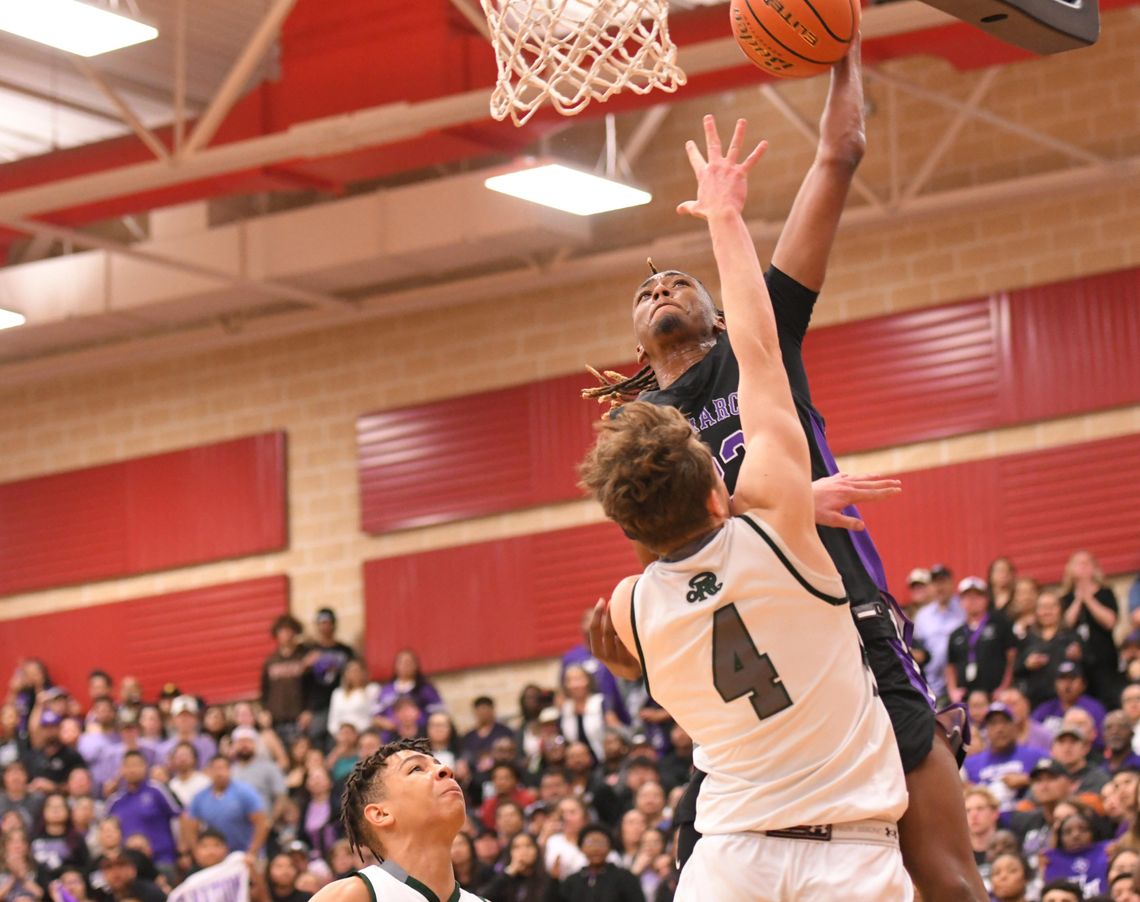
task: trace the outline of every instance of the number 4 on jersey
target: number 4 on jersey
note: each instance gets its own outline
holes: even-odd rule
[[[793,703],[768,655],[759,653],[735,605],[731,604],[716,611],[713,622],[713,684],[726,704],[748,694],[758,718],[764,719],[790,707]]]

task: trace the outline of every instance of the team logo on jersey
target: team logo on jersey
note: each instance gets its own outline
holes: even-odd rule
[[[692,591],[687,593],[686,600],[690,603],[696,603],[704,601],[718,593],[722,588],[723,584],[717,582],[716,574],[710,571],[705,571],[696,575],[689,580],[689,585]]]

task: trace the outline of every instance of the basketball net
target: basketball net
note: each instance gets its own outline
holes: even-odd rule
[[[677,64],[677,48],[669,36],[667,20],[668,0],[481,0],[497,60],[498,78],[490,103],[491,116],[500,122],[509,116],[516,126],[522,126],[546,100],[563,116],[578,115],[592,100],[602,102],[625,88],[642,95],[656,88],[670,93],[686,83],[686,76]]]

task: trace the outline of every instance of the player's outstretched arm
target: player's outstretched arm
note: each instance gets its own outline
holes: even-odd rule
[[[860,56],[860,39],[857,35],[846,56],[833,67],[828,96],[822,116],[816,155],[802,183],[772,255],[772,265],[812,291],[819,292],[824,281],[828,260],[848,193],[858,166],[865,152],[864,100]]]
[[[723,153],[713,116],[704,117],[707,160],[692,141],[685,146],[698,183],[697,199],[679,205],[678,211],[707,221],[720,279],[725,317],[740,369],[739,407],[746,452],[735,490],[737,509],[764,511],[778,529],[815,528],[807,441],[794,407],[780,349],[776,323],[758,257],[742,214],[747,194],[747,176],[768,146],[762,141],[747,157],[741,158],[746,122],[738,119],[729,147]]]

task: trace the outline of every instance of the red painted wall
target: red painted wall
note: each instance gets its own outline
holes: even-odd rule
[[[1140,482],[1130,475],[1140,471],[1140,434],[1120,437],[899,474],[904,488],[901,497],[862,510],[882,555],[893,590],[903,593],[905,577],[910,568],[945,561],[957,575],[984,575],[990,561],[999,554],[1011,557],[1020,572],[1044,582],[1058,582],[1069,556],[1078,549],[1090,550],[1109,574],[1140,570],[1140,540],[1136,513],[1140,508]]]
[[[613,524],[605,523],[366,562],[364,569],[365,605],[365,656],[377,676],[388,676],[395,653],[406,646],[417,650],[426,672],[436,672],[560,654],[581,641],[581,615],[602,595],[608,596],[620,578],[640,570],[629,542]]]
[[[289,582],[286,576],[268,577],[6,621],[0,624],[0,673],[7,679],[21,659],[38,658],[45,662],[54,681],[84,699],[88,672],[96,667],[106,670],[116,679],[129,674],[139,677],[147,700],[154,700],[164,682],[174,681],[182,691],[204,697],[210,704],[254,696],[259,692],[260,665],[274,646],[268,630],[273,619],[289,608]]]
[[[285,433],[276,432],[0,485],[0,596],[278,550],[287,545]]]

